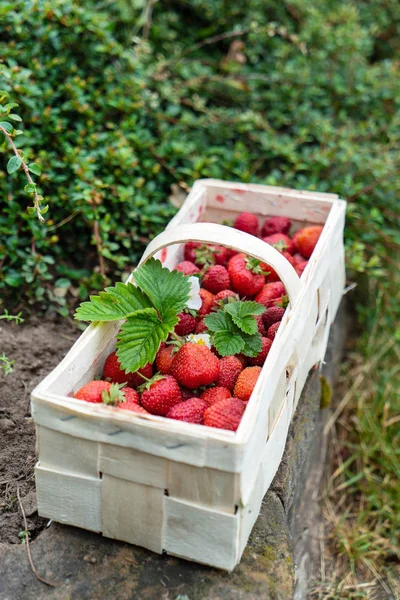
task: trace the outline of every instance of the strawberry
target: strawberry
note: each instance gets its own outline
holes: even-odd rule
[[[257,295],[254,300],[262,304],[267,308],[274,304],[275,300],[276,300],[285,294],[285,288],[282,282],[273,282],[267,283]]]
[[[213,307],[217,309],[221,307],[225,304],[226,299],[230,297],[234,298],[235,300],[239,300],[239,296],[234,292],[231,290],[226,289],[219,292],[215,295]]]
[[[230,278],[227,270],[224,266],[220,265],[215,265],[208,268],[202,279],[202,287],[214,294],[218,294],[217,293],[227,289],[230,287]]]
[[[211,246],[210,248],[213,254],[215,261],[216,265],[224,265],[229,257],[229,250],[223,246]]]
[[[292,240],[286,234],[282,233],[275,233],[265,237],[263,237],[263,241],[273,246],[281,252],[285,251],[292,255],[295,251],[295,246]]]
[[[201,394],[200,398],[206,402],[207,406],[210,406],[215,403],[225,399],[231,397],[231,393],[230,390],[224,387],[217,386],[215,387],[211,387],[206,390]]]
[[[112,384],[110,382],[99,380],[93,380],[88,383],[82,387],[75,393],[74,398],[82,400],[93,403],[99,403],[103,402],[102,397],[103,392],[109,392]]]
[[[183,312],[178,315],[179,321],[175,327],[174,332],[179,336],[186,336],[190,334],[195,332],[198,322],[195,317],[188,313]]]
[[[173,356],[177,350],[176,346],[171,345],[167,345],[162,343],[158,352],[156,356],[156,365],[158,370],[163,374],[170,374],[171,365],[172,365]]]
[[[245,404],[237,398],[227,398],[207,408],[204,414],[204,425],[211,427],[220,428],[232,431],[236,431],[238,427],[245,408]]]
[[[261,230],[261,237],[269,236],[275,233],[281,233],[288,234],[291,226],[291,221],[289,218],[280,216],[273,216],[275,217],[270,217],[266,219]]]
[[[149,363],[144,367],[140,369],[135,373],[127,373],[122,369],[119,361],[116,352],[112,352],[106,359],[103,369],[103,378],[109,380],[113,383],[125,383],[132,388],[136,388],[145,381],[140,375],[141,372],[146,378],[150,378],[152,375],[152,365]]]
[[[229,260],[228,265],[228,271],[230,276],[232,287],[234,290],[243,296],[253,296],[259,292],[260,292],[265,282],[265,277],[260,266],[260,261],[247,257],[243,254],[238,254]]]
[[[182,385],[190,389],[194,389],[200,386],[211,384],[216,380],[219,374],[219,360],[206,345],[190,342],[183,345],[178,351],[173,360],[171,368],[171,373],[177,380]]]
[[[187,242],[184,247],[184,260],[196,264],[196,254],[195,250],[201,248],[202,244],[198,242]]]
[[[277,321],[268,328],[267,336],[271,341],[274,340],[278,329],[281,323],[281,321]]]
[[[141,399],[142,406],[149,412],[152,414],[165,416],[171,408],[182,401],[182,395],[178,383],[175,378],[170,375],[160,376],[156,375],[152,380],[144,385],[145,389],[142,394]]]
[[[257,216],[248,212],[244,212],[237,216],[234,222],[233,227],[237,229],[255,236],[257,236],[259,228],[258,220]]]
[[[214,302],[214,295],[210,292],[209,291],[204,289],[205,288],[200,288],[199,294],[202,301],[202,305],[198,311],[197,315],[202,317],[210,313]]]
[[[102,393],[102,400],[104,404],[117,407],[121,409],[148,414],[146,410],[140,405],[140,398],[137,391],[128,387],[121,388],[121,384],[111,384],[110,390]]]
[[[248,365],[247,357],[243,354],[236,354],[235,357],[239,360],[241,364],[243,369]]]
[[[208,329],[205,323],[204,318],[202,319],[200,319],[196,328],[195,333],[198,334],[203,333],[208,331]]]
[[[207,403],[199,398],[195,397],[191,397],[191,398],[172,407],[168,412],[166,416],[168,418],[196,424],[202,424],[204,419],[204,413],[207,407]]]
[[[249,399],[257,382],[259,376],[262,370],[260,366],[252,366],[246,368],[240,373],[234,388],[234,396],[242,400],[247,402]]]
[[[268,271],[269,273],[266,277],[266,282],[271,282],[280,281],[280,278],[278,274],[271,266],[266,264],[267,263],[261,263],[261,267],[264,271]],[[292,255],[285,251],[281,252],[281,253],[283,257],[284,256],[293,267],[295,263]]]
[[[298,263],[295,267],[296,272],[300,278],[308,264],[308,262],[309,261],[305,260],[300,263]]]
[[[262,316],[265,328],[267,329],[273,324],[277,322],[282,320],[285,310],[283,307],[276,306],[272,306],[267,308],[265,312]]]
[[[182,397],[183,401],[188,400],[194,397],[198,397],[199,395],[199,393],[198,392],[194,390],[190,390],[182,386],[180,386]]]
[[[256,314],[255,319],[257,322],[258,331],[261,335],[266,337],[266,330],[263,321],[263,315],[257,315]]]
[[[118,409],[128,410],[132,412],[143,414],[150,414],[148,411],[143,408],[140,404],[134,402],[130,402],[126,401],[128,402],[123,402],[117,405]]]
[[[200,272],[200,270],[193,262],[185,260],[181,262],[177,265],[175,269],[180,272],[181,272],[185,275],[190,276]]]
[[[240,360],[237,356],[227,356],[220,359],[220,371],[218,377],[215,382],[217,386],[225,388],[232,392],[239,374],[243,370],[243,366]]]
[[[297,232],[294,240],[296,248],[302,255],[304,257],[308,259],[311,255],[315,247],[322,232],[323,228],[322,226],[310,226],[303,229]]]
[[[255,357],[250,357],[248,360],[250,365],[255,366],[261,366],[263,365],[268,354],[272,344],[272,340],[267,337],[262,337],[262,348],[259,354]]]
[[[304,257],[298,252],[296,252],[293,256],[293,266],[295,266],[300,263],[303,262],[304,262]],[[292,239],[294,243],[295,241],[295,236]]]

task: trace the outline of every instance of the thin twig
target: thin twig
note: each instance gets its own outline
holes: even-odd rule
[[[12,138],[9,134],[4,128],[5,127],[0,126],[0,130],[2,131],[6,138],[9,142],[15,154],[21,161],[21,165],[29,182],[30,183],[35,186],[34,192],[34,204],[38,217],[39,221],[43,223],[45,220],[42,215],[40,209],[40,204],[39,195],[37,191],[36,186],[30,175],[29,170],[27,165],[20,155],[19,151],[16,146]]]
[[[152,21],[152,14],[154,6],[157,1],[158,0],[149,0],[147,3],[143,13],[144,17],[143,34],[143,38],[144,40],[148,40],[150,30]]]
[[[17,484],[17,496],[19,504],[23,518],[25,531],[26,535],[25,536],[25,541],[27,550],[28,558],[32,571],[37,579],[44,584],[50,587],[57,587],[56,585],[46,580],[39,575],[35,567],[31,554],[29,542],[29,534],[27,522],[24,509],[22,503],[19,490],[19,486]]]
[[[55,230],[61,227],[70,221],[76,216],[81,213],[79,212],[81,211],[76,211],[58,223],[55,224],[51,226],[47,227],[47,231],[50,231]]]

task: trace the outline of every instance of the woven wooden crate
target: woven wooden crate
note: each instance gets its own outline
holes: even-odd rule
[[[105,536],[139,545],[159,553],[164,552],[231,571],[239,561],[259,511],[262,499],[278,468],[284,449],[290,422],[310,369],[323,361],[330,327],[340,302],[345,280],[343,238],[345,202],[333,195],[256,185],[247,185],[204,179],[196,183],[180,210],[163,233],[150,243],[140,262],[154,255],[171,269],[182,259],[183,242],[190,240],[223,244],[259,258],[271,265],[279,274],[288,291],[290,303],[241,422],[236,433],[157,417],[130,413],[103,405],[91,405],[72,398],[77,389],[101,373],[105,358],[114,349],[119,323],[102,323],[89,326],[64,359],[32,392],[32,413],[36,424],[39,458],[36,470],[39,515],[101,533]],[[303,276],[299,279],[292,267],[277,250],[257,238],[217,223],[232,218],[244,210],[256,213],[261,219],[273,215],[289,216],[298,228],[306,223],[323,224],[324,229]]]

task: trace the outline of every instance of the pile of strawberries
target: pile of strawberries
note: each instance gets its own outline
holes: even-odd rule
[[[134,374],[122,370],[115,351],[106,359],[101,380],[89,382],[75,394],[75,398],[89,402],[101,403],[137,413],[158,415],[171,419],[236,431],[271,347],[285,311],[287,301],[285,288],[276,272],[268,265],[245,255],[220,246],[188,242],[184,248],[184,259],[175,269],[186,275],[199,277],[201,305],[198,310],[184,310],[179,316],[179,321],[166,343],[161,344],[153,364],[148,364]],[[233,301],[251,300],[264,306],[266,312],[255,317],[261,340],[261,349],[257,356],[250,357],[243,354],[222,356],[204,340],[208,331],[205,317]],[[305,227],[290,237],[291,221],[284,217],[268,217],[260,230],[257,215],[242,212],[235,220],[233,226],[252,235],[258,236],[278,249],[301,276],[318,240],[322,227],[317,226]]]

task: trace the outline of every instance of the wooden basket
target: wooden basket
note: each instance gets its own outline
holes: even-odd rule
[[[256,185],[246,185],[213,180],[203,180],[196,183],[180,210],[163,233],[150,243],[140,262],[155,256],[171,269],[182,259],[183,242],[190,240],[222,244],[254,256],[271,265],[279,274],[288,291],[290,303],[241,422],[236,433],[157,417],[130,413],[104,405],[93,405],[71,398],[77,389],[101,373],[105,358],[114,349],[119,323],[100,323],[89,326],[64,359],[32,393],[32,413],[36,424],[39,458],[36,468],[36,480],[39,514],[57,521],[100,532],[105,536],[139,545],[159,553],[164,552],[231,571],[239,561],[259,511],[262,500],[278,468],[284,449],[290,422],[310,369],[323,361],[330,327],[340,302],[345,280],[343,238],[345,203],[333,195]],[[216,223],[232,218],[244,210],[252,212],[263,218],[273,215],[289,216],[298,228],[306,223],[324,224],[324,229],[303,276],[299,279],[293,268],[279,252],[258,238]]]

